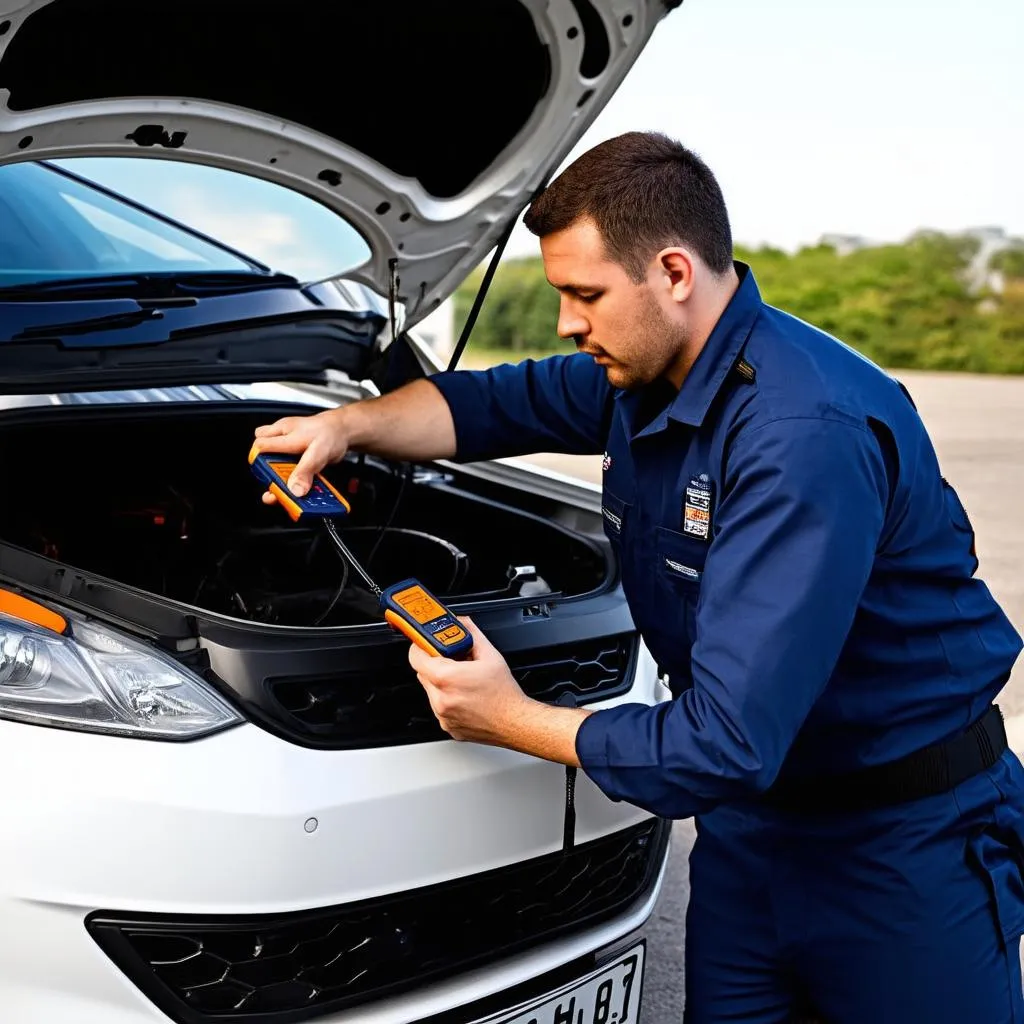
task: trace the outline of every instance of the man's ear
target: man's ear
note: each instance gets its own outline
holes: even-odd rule
[[[660,251],[655,258],[654,265],[656,272],[662,279],[662,287],[667,288],[673,301],[684,302],[693,291],[695,280],[695,262],[693,257],[686,249],[679,247],[670,247]]]

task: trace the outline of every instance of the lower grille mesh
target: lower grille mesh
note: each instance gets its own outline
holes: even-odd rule
[[[268,688],[289,730],[331,747],[392,745],[446,739],[430,708],[427,697],[404,656],[401,662],[384,667],[340,672],[327,678],[269,679]],[[568,692],[581,704],[602,700],[626,691],[632,683],[631,669],[637,645],[635,633],[603,637],[507,654],[507,663],[527,696],[552,704]]]
[[[176,919],[95,914],[88,921],[89,930],[108,954],[165,1013],[180,1024],[219,1021],[283,1024],[319,1015],[412,987],[601,921],[625,910],[652,887],[667,838],[667,824],[653,819],[637,827],[556,854],[431,887],[329,909],[262,918]]]

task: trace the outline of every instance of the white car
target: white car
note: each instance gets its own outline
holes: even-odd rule
[[[351,1024],[632,1024],[638,1019],[646,955],[642,934],[664,874],[669,823],[607,798],[580,773],[570,802],[565,768],[511,752],[447,739],[406,662],[407,643],[382,621],[371,594],[314,530],[263,504],[246,460],[255,425],[368,396],[439,366],[414,329],[488,255],[607,101],[672,3],[652,0],[510,0],[292,5],[0,0],[0,693],[0,1019],[6,1024],[282,1024],[310,1020]],[[382,585],[415,574],[459,612],[471,612],[534,697],[596,707],[668,697],[628,612],[602,525],[600,490],[511,461],[406,466],[352,455],[326,473],[353,504],[340,531]],[[75,157],[170,158],[258,176],[314,198],[350,225],[366,252],[329,282],[302,283],[90,181],[73,170]]]

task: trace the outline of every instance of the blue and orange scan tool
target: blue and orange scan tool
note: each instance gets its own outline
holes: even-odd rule
[[[312,518],[321,520],[327,533],[339,551],[378,599],[383,617],[392,627],[432,656],[461,659],[473,648],[472,637],[444,605],[416,579],[410,578],[382,590],[366,572],[352,554],[338,533],[334,519],[351,513],[351,505],[322,475],[316,474],[309,493],[298,497],[288,490],[288,480],[298,461],[297,455],[257,451],[255,445],[249,455],[249,463],[254,474],[274,495],[294,522]]]
[[[380,592],[380,604],[385,620],[414,643],[432,655],[458,659],[468,654],[473,645],[472,637],[445,606],[415,579],[407,579]]]
[[[288,491],[288,482],[292,472],[299,461],[297,456],[279,453],[259,452],[254,445],[249,455],[249,462],[254,475],[266,486],[293,521],[298,522],[306,517],[331,517],[347,515],[352,511],[349,503],[322,475],[317,474],[308,493],[303,496],[297,496]]]

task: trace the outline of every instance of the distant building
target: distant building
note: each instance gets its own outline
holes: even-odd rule
[[[862,236],[836,233],[823,234],[819,244],[834,248],[841,257],[856,251],[877,244]]]
[[[965,235],[979,242],[978,250],[966,271],[968,287],[975,293],[987,289],[997,294],[1003,292],[1004,282],[1004,274],[990,267],[992,257],[998,252],[1021,244],[1021,240],[1008,236],[1003,228],[995,226],[983,226],[965,230]]]
[[[977,239],[983,243],[995,245],[1001,248],[1009,240],[1004,228],[997,226],[983,226],[968,229],[963,233],[968,236]]]

